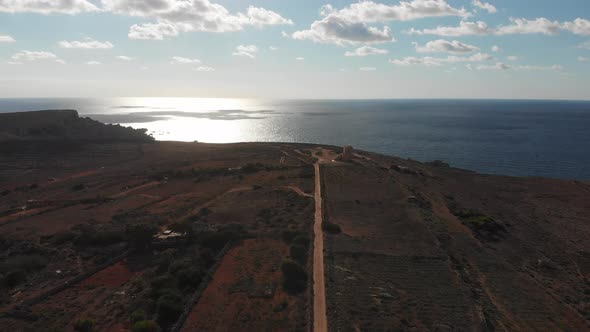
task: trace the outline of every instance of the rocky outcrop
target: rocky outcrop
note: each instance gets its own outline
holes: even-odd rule
[[[105,124],[88,118],[80,118],[76,110],[46,110],[42,111],[8,113],[0,114],[0,141],[45,140],[75,140],[98,141],[150,141],[154,139],[147,134],[145,129],[135,129],[118,125]]]

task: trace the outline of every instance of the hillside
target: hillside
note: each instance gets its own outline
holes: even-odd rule
[[[342,148],[307,144],[249,143],[223,145],[170,142],[84,143],[65,151],[60,143],[19,150],[17,141],[13,153],[0,155],[0,325],[6,330],[72,330],[83,325],[98,331],[127,331],[139,324],[156,324],[166,331],[213,331],[308,330],[325,322],[329,331],[437,331],[590,330],[590,183],[574,181],[485,175],[450,167],[442,162],[424,163],[357,150],[348,161],[335,161]],[[320,244],[325,250],[314,251]]]
[[[116,125],[109,125],[87,118],[80,118],[76,110],[46,110],[42,111],[9,113],[0,113],[0,141],[29,140],[78,140],[101,141],[148,141],[153,139],[146,134],[146,130],[129,128]]]

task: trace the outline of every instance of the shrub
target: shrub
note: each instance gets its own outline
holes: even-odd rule
[[[158,332],[160,331],[160,327],[156,322],[149,320],[142,320],[144,321],[139,321],[133,324],[132,328],[132,332]]]
[[[181,314],[183,310],[182,300],[180,296],[175,295],[171,294],[165,294],[158,299],[157,304],[157,320],[163,325],[169,325],[174,323],[178,318]]]
[[[292,245],[290,248],[290,256],[297,262],[302,265],[304,265],[307,261],[307,257],[308,251],[306,247],[299,245]]]
[[[2,270],[22,270],[28,272],[39,270],[45,267],[47,263],[47,259],[42,256],[37,254],[30,254],[26,255],[18,255],[11,257],[6,260],[2,266]]]
[[[93,330],[95,323],[93,320],[87,319],[81,319],[83,320],[79,320],[74,323],[74,330],[78,332],[89,332]]]
[[[333,234],[337,234],[341,232],[341,229],[339,225],[335,224],[330,222],[324,221],[322,225],[322,229],[327,232]]]
[[[295,237],[291,242],[294,245],[298,245],[306,247],[304,248],[309,248],[310,240],[309,236],[305,235],[299,235]]]
[[[141,321],[145,321],[147,317],[147,316],[146,312],[142,309],[136,309],[130,316],[130,320],[132,324],[134,324]]]
[[[122,231],[109,229],[103,229],[87,226],[89,227],[83,227],[81,233],[77,237],[74,242],[78,245],[85,246],[103,246],[121,242],[123,242],[125,239],[124,233]]]
[[[3,277],[2,282],[3,285],[8,288],[12,288],[16,286],[26,278],[26,272],[20,269],[15,269],[17,270],[12,270],[10,271]]]
[[[176,295],[177,293],[177,279],[170,275],[162,275],[164,276],[159,276],[151,280],[151,289],[153,298],[158,298],[165,294],[169,294]]]
[[[80,191],[85,189],[87,187],[83,184],[77,184],[72,187],[73,192],[74,191]]]
[[[294,261],[290,260],[287,260],[282,263],[281,268],[283,275],[284,282],[283,285],[286,290],[291,293],[297,293],[301,292],[305,290],[307,286],[307,274],[304,268],[302,267]]]
[[[291,244],[294,239],[298,236],[302,234],[300,231],[286,230],[287,231],[283,231],[281,235],[283,240],[287,243],[290,244]]]
[[[157,232],[157,228],[155,226],[148,224],[135,224],[131,225],[127,225],[126,232],[127,241],[133,246],[137,249],[142,250],[146,249],[150,247],[153,241],[154,236]]]

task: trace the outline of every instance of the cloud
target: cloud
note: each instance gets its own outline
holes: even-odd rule
[[[103,42],[97,41],[90,38],[87,38],[82,41],[61,41],[57,44],[62,48],[71,49],[111,49],[115,46],[111,42],[107,41]]]
[[[102,63],[98,61],[89,61],[85,64],[92,66],[94,66],[101,65]]]
[[[461,21],[458,27],[451,27],[439,26],[433,29],[417,30],[413,28],[408,30],[404,32],[408,34],[423,35],[432,35],[452,37],[472,35],[487,35],[492,33],[492,29],[490,29],[486,23],[481,21],[475,22]]]
[[[529,65],[521,66],[513,66],[498,62],[494,65],[478,65],[476,68],[479,70],[505,70],[528,71],[560,71],[564,68],[560,65],[544,66],[533,66]]]
[[[423,46],[418,45],[418,43],[412,43],[415,47],[417,52],[422,53],[442,53],[461,54],[474,52],[479,51],[478,47],[460,42],[455,40],[451,41],[440,39],[439,40],[429,41]]]
[[[171,64],[198,64],[202,62],[198,59],[192,59],[184,57],[177,56],[173,56],[172,58],[171,56]]]
[[[388,54],[389,52],[390,51],[384,49],[380,49],[368,46],[365,46],[358,48],[353,51],[347,51],[344,56],[357,56],[362,57],[370,55],[377,55]]]
[[[294,59],[297,61],[303,61],[306,59],[303,57],[298,57]]]
[[[61,59],[57,59],[54,61],[60,64],[65,65],[66,63],[67,62]]]
[[[371,23],[384,23],[392,21],[406,21],[429,17],[455,16],[464,17],[469,17],[470,13],[463,8],[459,9],[453,7],[444,0],[414,0],[412,1],[403,1],[396,5],[383,4],[372,1],[362,1],[351,5],[340,10],[336,10],[330,5],[323,6],[319,12],[325,17],[311,24],[310,29],[297,31],[291,37],[298,40],[309,40],[324,43],[331,43],[339,45],[352,44],[374,44],[395,41],[389,27],[380,28],[367,25]]]
[[[376,68],[374,67],[360,67],[359,70],[362,71],[376,71]]]
[[[330,15],[319,21],[313,22],[309,30],[303,30],[297,31],[292,34],[292,38],[298,40],[309,40],[320,43],[330,43],[340,45],[372,44],[390,42],[395,40],[389,27],[384,27],[380,30],[379,28],[369,26],[365,23],[361,22],[352,22],[335,15]]]
[[[135,40],[162,40],[166,37],[170,37],[177,36],[179,33],[178,29],[172,24],[164,22],[158,22],[160,23],[155,23],[135,24],[131,26],[128,34],[128,38]]]
[[[481,21],[475,22],[461,21],[459,25],[454,27],[444,26],[439,26],[433,29],[417,30],[413,28],[404,32],[408,34],[423,35],[454,36],[487,35],[503,35],[526,34],[533,34],[556,35],[561,31],[568,31],[577,35],[590,35],[590,21],[584,19],[578,18],[573,21],[560,22],[556,21],[552,21],[543,17],[533,19],[517,18],[510,18],[511,24],[505,25],[501,25],[496,28],[490,28],[486,23]]]
[[[590,21],[585,19],[578,18],[571,22],[564,22],[562,25],[562,29],[569,31],[574,34],[579,35],[590,35]]]
[[[54,54],[50,52],[42,51],[31,51],[23,50],[11,56],[10,64],[21,64],[24,62],[31,62],[47,60],[52,60],[56,62],[61,64],[65,64],[65,61],[61,60]]]
[[[587,42],[582,43],[577,46],[579,48],[587,49],[590,50],[590,41],[585,41]]]
[[[215,71],[215,69],[211,67],[205,66],[200,66],[194,69],[197,71],[202,72],[211,72]]]
[[[494,52],[499,52],[503,50],[499,47],[500,46],[495,45],[493,46],[492,46],[491,50]]]
[[[473,62],[478,62],[489,61],[494,59],[491,55],[484,53],[477,53],[467,57],[453,56],[449,56],[445,58],[425,57],[408,57],[401,59],[390,59],[389,62],[396,65],[401,66],[412,66],[416,65],[433,66],[440,66],[444,64],[454,63]]]
[[[255,58],[258,51],[258,47],[254,45],[239,45],[238,47],[237,45],[235,52],[231,55],[236,56],[243,56],[251,58]]]
[[[8,35],[0,35],[0,43],[6,43],[15,42],[15,39],[12,37]]]
[[[125,56],[121,55],[122,56],[116,56],[117,59],[125,61],[131,61],[135,59],[134,57]]]
[[[496,13],[497,11],[496,7],[492,5],[489,3],[482,2],[481,0],[473,0],[472,4],[475,6],[485,10],[489,12],[487,13]]]
[[[509,56],[506,58],[510,61],[515,61],[519,60],[519,57],[517,56]]]
[[[270,46],[269,49],[270,51],[274,51],[278,50],[278,48],[274,46]]]
[[[560,23],[556,21],[551,21],[545,18],[537,18],[533,20],[530,20],[522,18],[510,18],[512,25],[502,26],[498,27],[495,34],[499,35],[518,34],[535,34],[556,35],[561,27]]]
[[[4,0],[0,0],[0,13],[33,13],[46,15],[53,14],[65,14],[72,15],[87,12],[99,11],[100,9],[90,1],[84,0]]]
[[[583,62],[588,62],[590,59],[587,57],[582,56],[578,56],[578,61]]]
[[[225,32],[238,31],[250,26],[261,28],[265,26],[282,25],[293,25],[292,21],[271,10],[253,6],[248,7],[245,13],[231,13],[222,5],[206,0],[149,0],[145,1],[133,0],[102,0],[105,9],[119,15],[153,18],[156,22],[132,25],[128,36],[133,39],[151,39],[160,40],[166,37],[176,36],[180,32],[190,32],[194,31],[209,32]]]

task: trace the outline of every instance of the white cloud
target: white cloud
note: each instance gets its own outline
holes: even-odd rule
[[[306,59],[303,57],[298,57],[294,59],[297,61],[303,61]]]
[[[493,60],[494,58],[488,54],[484,53],[477,53],[467,57],[453,56],[449,56],[445,58],[425,57],[407,57],[403,59],[390,59],[389,62],[396,65],[403,66],[421,65],[428,66],[439,66],[445,64],[455,63],[472,62],[481,62]]]
[[[495,45],[493,46],[492,46],[491,50],[494,52],[499,52],[503,50],[499,47],[500,46]]]
[[[135,58],[127,56],[120,55],[122,56],[116,56],[117,59],[125,61],[131,61],[135,59]]]
[[[15,42],[15,39],[12,37],[8,35],[0,35],[0,43],[6,43]]]
[[[251,58],[255,58],[257,53],[258,53],[258,47],[254,45],[239,45],[238,47],[237,45],[235,52],[231,55],[236,56],[243,56]]]
[[[417,52],[422,53],[442,53],[461,54],[474,52],[479,51],[478,47],[460,42],[455,40],[451,41],[440,39],[439,40],[429,41],[423,46],[421,46],[417,43],[412,43],[415,47]]]
[[[506,58],[510,61],[515,61],[519,60],[519,57],[517,56],[509,56]]]
[[[303,30],[297,31],[292,34],[292,38],[298,40],[309,40],[320,43],[331,43],[339,45],[373,44],[380,43],[390,42],[395,40],[389,27],[384,27],[380,30],[379,28],[369,26],[363,22],[352,22],[332,14],[321,20],[313,22],[309,30]]]
[[[496,7],[492,5],[489,3],[482,2],[481,0],[473,0],[472,4],[475,6],[485,10],[489,12],[490,13],[496,13],[497,11]]]
[[[215,69],[211,67],[205,66],[200,66],[194,69],[197,71],[202,72],[211,72],[215,71]]]
[[[587,41],[578,45],[578,48],[581,48],[590,50],[590,41]]]
[[[374,67],[360,67],[359,70],[362,71],[376,71],[376,68]]]
[[[473,67],[472,64],[466,64],[465,66],[469,71],[473,71]]]
[[[67,62],[61,59],[57,59],[54,61],[60,64],[65,65],[66,63]]]
[[[32,13],[48,15],[51,14],[67,14],[72,15],[87,12],[99,11],[100,9],[90,1],[84,0],[0,0],[0,13]]]
[[[574,34],[579,35],[590,35],[590,21],[585,19],[578,18],[571,22],[564,22],[562,25],[562,29],[569,31]]]
[[[535,34],[556,35],[561,27],[560,23],[556,21],[551,21],[545,18],[537,18],[533,20],[530,20],[522,18],[510,18],[512,25],[502,26],[498,27],[495,33],[499,35],[518,34]]]
[[[499,62],[494,65],[479,65],[475,68],[478,70],[507,70],[512,68],[512,67],[503,63],[502,63]]]
[[[175,56],[171,57],[171,64],[198,64],[202,62],[198,59],[194,59],[183,57],[178,56]]]
[[[32,62],[46,60],[51,60],[64,65],[65,62],[57,57],[56,55],[50,52],[42,51],[31,51],[23,50],[11,56],[11,61],[8,63],[15,64],[21,64],[24,62]]]
[[[101,65],[102,63],[98,61],[88,61],[86,64],[90,66],[94,66]]]
[[[344,56],[357,56],[362,57],[370,55],[377,55],[388,54],[389,52],[390,51],[384,49],[380,49],[368,46],[365,46],[358,48],[353,51],[347,51]]]
[[[271,10],[253,6],[248,7],[245,13],[231,13],[222,5],[206,0],[150,0],[146,1],[132,0],[102,0],[105,9],[119,15],[146,17],[154,18],[156,22],[137,25],[132,26],[128,37],[135,39],[154,39],[159,40],[166,37],[175,36],[180,32],[202,31],[207,32],[222,32],[239,31],[249,26],[260,27],[275,25],[293,25],[292,21]]]
[[[467,17],[471,14],[462,8],[458,9],[453,7],[444,0],[413,0],[411,1],[403,1],[396,5],[383,4],[372,1],[361,1],[337,11],[331,6],[323,6],[320,11],[324,18],[312,23],[310,29],[297,31],[291,35],[294,39],[342,45],[349,44],[369,44],[395,41],[389,27],[380,28],[367,25],[371,23],[384,23],[392,21],[405,21],[429,17],[456,16]]]
[[[560,22],[556,21],[552,21],[543,17],[533,19],[517,18],[510,18],[511,24],[507,25],[501,25],[496,28],[491,28],[483,21],[473,22],[461,21],[459,26],[452,27],[442,26],[432,29],[417,30],[413,28],[404,32],[408,34],[425,35],[452,36],[489,35],[535,34],[556,35],[561,31],[565,30],[577,35],[590,35],[590,21],[579,18],[573,21]]]
[[[580,56],[576,59],[578,59],[578,61],[583,62],[588,62],[590,59],[588,57]]]
[[[278,49],[278,48],[274,46],[270,46],[269,49],[271,51],[277,51]]]
[[[413,28],[408,30],[404,32],[408,34],[425,35],[432,35],[452,37],[472,35],[486,35],[491,34],[493,30],[484,22],[480,21],[476,22],[461,21],[458,27],[451,27],[439,26],[433,29],[417,30]]]
[[[528,65],[522,66],[513,66],[498,62],[494,65],[478,65],[476,68],[479,70],[505,70],[528,71],[560,71],[564,68],[560,65],[544,66],[532,66]]]
[[[178,29],[172,24],[165,22],[160,22],[156,23],[135,24],[131,26],[128,35],[129,38],[135,40],[162,40],[166,37],[170,37],[177,36],[179,33]]]
[[[87,38],[82,41],[61,41],[57,44],[62,48],[71,49],[111,49],[115,46],[109,41],[102,42],[89,38]]]

